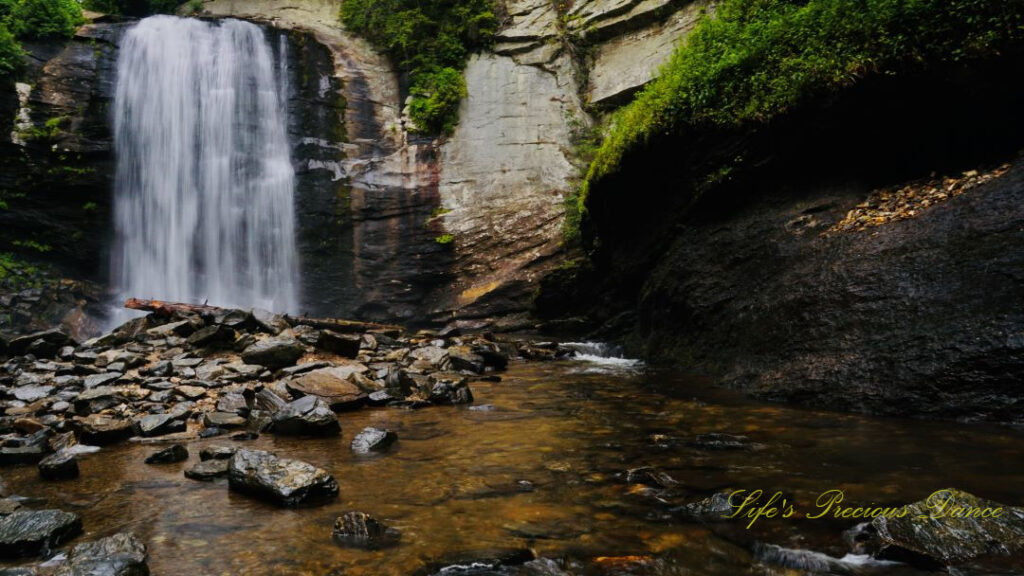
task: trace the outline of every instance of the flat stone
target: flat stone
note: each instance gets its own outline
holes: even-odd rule
[[[15,511],[5,516],[0,517],[0,557],[7,558],[42,555],[73,538],[82,531],[81,519],[75,514],[57,510],[40,510],[36,511]]]
[[[242,428],[246,426],[247,420],[235,413],[217,412],[211,412],[204,415],[204,425],[209,428],[220,428],[224,429],[233,428]]]
[[[173,433],[184,432],[187,428],[186,423],[175,414],[171,413],[157,414],[145,416],[138,421],[137,426],[140,435],[148,437],[160,436]]]
[[[263,331],[276,336],[286,329],[291,328],[285,317],[259,308],[252,309],[252,316],[258,328]]]
[[[230,489],[265,500],[281,506],[293,506],[325,503],[337,497],[339,491],[337,483],[329,473],[308,463],[297,460],[281,459],[268,452],[241,449],[230,460],[228,476]]]
[[[12,392],[16,399],[26,402],[32,402],[44,398],[50,394],[55,389],[51,386],[46,386],[31,385],[27,386],[21,386],[13,389]]]
[[[228,460],[237,452],[238,448],[230,446],[206,446],[200,452],[200,458],[202,461],[211,460]]]
[[[242,359],[245,363],[261,365],[273,370],[292,365],[305,353],[305,346],[293,338],[287,337],[273,337],[260,341],[246,348],[241,355]]]
[[[146,330],[146,333],[152,337],[159,338],[165,338],[172,335],[183,337],[189,337],[195,330],[191,323],[187,320],[181,320],[183,321],[173,322],[154,327]]]
[[[455,370],[464,370],[480,374],[484,373],[485,367],[484,358],[480,355],[473,352],[471,348],[467,346],[453,346],[447,349],[447,353],[450,369]]]
[[[320,369],[300,376],[286,383],[287,391],[300,396],[310,395],[319,397],[334,410],[340,410],[358,408],[365,403],[366,395],[360,388],[347,379],[349,375],[358,371],[365,372],[367,368],[361,364]]]
[[[29,445],[27,446],[13,446],[0,448],[0,465],[27,464],[39,463],[46,455],[47,451],[44,446],[38,445]]]
[[[84,379],[84,386],[88,389],[94,388],[115,382],[117,380],[123,376],[123,374],[118,372],[108,372],[106,373],[96,374],[88,376]]]
[[[205,387],[186,385],[176,386],[175,391],[182,396],[188,399],[193,400],[198,399],[206,395],[207,391]]]
[[[111,444],[128,438],[133,434],[134,424],[129,420],[106,415],[93,414],[83,418],[76,418],[75,421],[79,429],[79,438],[82,443],[100,445]]]
[[[217,478],[227,476],[230,462],[230,459],[208,459],[200,462],[184,472],[185,477],[195,480],[204,481],[211,481]]]

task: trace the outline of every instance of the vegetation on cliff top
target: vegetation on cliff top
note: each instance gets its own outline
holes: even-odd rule
[[[852,84],[870,73],[895,73],[995,54],[1024,40],[1024,1],[1007,0],[725,0],[717,4],[715,16],[707,15],[664,66],[658,78],[639,93],[635,100],[614,115],[610,128],[590,166],[579,199],[579,208],[585,210],[590,185],[616,170],[627,152],[656,135],[671,133],[683,126],[738,126],[763,123],[803,103]]]
[[[0,78],[9,78],[21,70],[23,66],[22,58],[25,53],[17,39],[26,39],[31,40],[69,38],[73,36],[77,27],[85,22],[79,3],[75,0],[0,0]]]
[[[403,73],[408,74],[409,93],[412,97],[409,115],[422,133],[449,133],[456,123],[459,102],[467,93],[461,72],[469,53],[488,44],[497,29],[493,0],[470,0],[455,2],[448,0],[343,0],[340,13],[342,21],[348,29],[367,38],[387,53]]]

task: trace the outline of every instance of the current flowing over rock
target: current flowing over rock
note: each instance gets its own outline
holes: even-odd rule
[[[298,279],[293,201],[294,178],[277,70],[269,43],[258,25],[235,20],[212,22],[157,15],[143,20],[128,32],[120,52],[114,111],[115,146],[118,158],[115,199],[117,241],[112,260],[112,281],[123,295],[295,311]]]

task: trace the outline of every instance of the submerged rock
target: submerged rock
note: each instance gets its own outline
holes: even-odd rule
[[[875,557],[928,566],[933,563],[920,561],[922,557],[946,565],[957,564],[988,556],[1009,556],[1024,553],[1024,508],[1007,506],[978,497],[962,491],[950,488],[934,492],[926,499],[906,506],[907,514],[902,517],[877,516],[870,524],[876,533]]]
[[[172,463],[180,462],[188,459],[189,453],[186,447],[180,444],[175,444],[152,454],[146,458],[145,463],[149,464]]]
[[[7,558],[42,555],[76,536],[82,531],[81,520],[77,515],[59,510],[41,510],[37,511],[15,511],[5,516],[0,517],[0,557]]]
[[[297,460],[279,458],[274,454],[263,451],[241,449],[231,458],[228,470],[229,485],[232,490],[266,500],[281,506],[292,506],[322,504],[337,497],[339,491],[337,483],[329,473],[308,463]]]
[[[293,365],[305,352],[305,346],[295,339],[290,337],[272,337],[248,346],[242,353],[241,358],[247,364],[254,364],[261,365],[273,370]]]
[[[227,476],[230,463],[230,459],[209,459],[202,461],[191,468],[184,471],[184,476],[190,479],[202,481],[211,481],[217,478]]]
[[[368,549],[376,549],[397,543],[400,538],[400,532],[383,524],[368,514],[357,511],[350,511],[337,518],[335,522],[332,537],[334,541],[340,545]]]
[[[337,417],[327,404],[315,396],[305,396],[286,405],[273,415],[273,432],[280,434],[325,436],[339,434],[341,430]]]
[[[146,563],[147,554],[145,545],[130,533],[120,533],[94,541],[76,545],[69,553],[66,561],[57,571],[55,576],[149,576],[150,572]]]
[[[354,437],[351,443],[351,447],[352,451],[358,454],[367,454],[371,452],[381,452],[387,450],[398,438],[396,433],[390,430],[384,430],[372,427],[367,427]]]

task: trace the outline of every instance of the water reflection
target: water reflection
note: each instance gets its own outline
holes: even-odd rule
[[[751,572],[750,546],[756,541],[816,550],[840,557],[847,553],[839,533],[852,524],[846,520],[761,520],[752,531],[732,522],[705,525],[681,523],[670,509],[718,491],[741,488],[779,490],[809,508],[820,491],[845,489],[849,504],[900,504],[918,500],[938,488],[953,486],[1005,503],[1020,504],[1024,473],[1021,432],[1007,428],[869,418],[765,405],[678,375],[629,371],[611,375],[587,373],[584,364],[565,362],[545,364],[513,364],[500,383],[472,383],[478,411],[464,406],[418,410],[370,409],[342,415],[341,438],[307,439],[266,436],[243,444],[312,462],[333,472],[341,488],[341,498],[326,507],[285,511],[228,491],[224,484],[185,480],[181,471],[195,463],[202,446],[232,442],[216,438],[192,443],[188,463],[150,467],[141,462],[155,448],[123,444],[83,458],[79,480],[57,483],[39,482],[34,467],[9,468],[4,474],[10,492],[45,499],[47,504],[82,514],[87,539],[131,529],[149,546],[153,574],[324,575],[341,568],[348,575],[409,575],[429,561],[458,551],[531,546],[540,555],[573,557],[667,554],[679,573],[732,575]],[[362,510],[403,531],[401,545],[380,551],[345,549],[332,544],[330,534],[335,517],[350,509]],[[645,465],[659,466],[680,483],[659,498],[624,484],[623,471]],[[364,426],[386,427],[397,431],[400,441],[384,455],[355,456],[347,445]],[[747,436],[753,446],[740,450],[708,450],[692,444],[697,435],[718,432]]]

